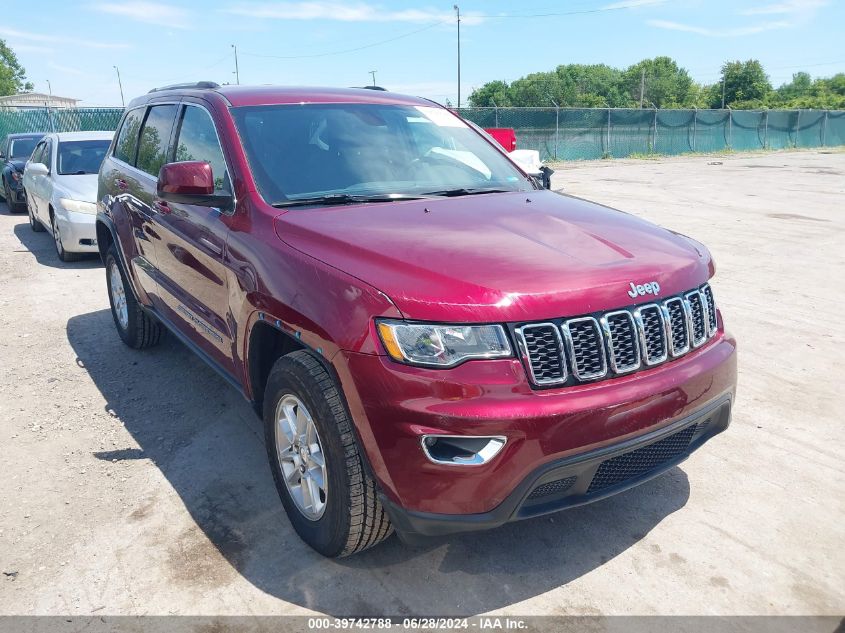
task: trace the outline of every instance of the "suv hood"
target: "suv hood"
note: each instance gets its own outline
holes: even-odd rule
[[[709,251],[693,240],[622,212],[586,201],[545,190],[337,207],[288,210],[275,218],[276,233],[288,245],[362,280],[388,295],[407,319],[455,322],[492,322],[537,320],[586,314],[655,300],[651,294],[631,299],[631,284],[660,283],[659,298],[685,291],[705,282],[714,272]]]
[[[18,172],[23,172],[26,163],[28,159],[24,158],[22,159],[16,158],[8,161],[7,160],[7,164],[15,170],[20,171]]]

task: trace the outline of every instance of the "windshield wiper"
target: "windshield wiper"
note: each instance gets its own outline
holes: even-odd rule
[[[323,206],[355,204],[386,202],[405,200],[414,200],[429,197],[425,195],[395,194],[373,195],[358,195],[341,193],[278,201],[270,205],[276,208],[284,208],[300,206]]]
[[[431,196],[454,197],[462,196],[483,194],[492,193],[502,193],[511,192],[512,190],[497,188],[454,188],[456,189],[451,189],[429,192],[424,195]]]

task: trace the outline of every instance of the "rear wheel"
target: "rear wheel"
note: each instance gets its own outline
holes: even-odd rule
[[[58,222],[54,213],[51,217],[52,231],[57,254],[60,260],[64,262],[70,262],[77,261],[82,258],[82,254],[78,253],[69,252],[65,250]]]
[[[115,325],[121,338],[126,345],[135,349],[140,349],[156,345],[160,340],[162,333],[162,326],[152,317],[144,311],[136,300],[118,260],[117,254],[113,244],[106,255],[105,265],[111,310]]]
[[[390,522],[377,497],[375,483],[368,474],[348,416],[334,381],[319,361],[308,351],[297,351],[280,358],[273,367],[266,386],[264,404],[265,442],[276,486],[291,523],[298,535],[311,547],[326,557],[341,557],[360,552],[386,539],[393,532]]]

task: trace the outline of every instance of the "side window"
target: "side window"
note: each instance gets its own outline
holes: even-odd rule
[[[50,170],[51,166],[52,144],[50,140],[45,141],[43,150],[39,162],[46,166]]]
[[[196,106],[185,106],[183,112],[179,133],[175,158],[176,162],[191,161],[202,161],[210,163],[217,191],[230,191],[230,186],[223,154],[217,136],[214,124],[208,113],[204,108]]]
[[[138,136],[144,112],[144,108],[138,108],[129,112],[126,117],[119,132],[114,152],[114,156],[118,159],[134,166],[136,153]]]
[[[150,108],[142,129],[138,149],[137,168],[157,178],[160,169],[168,160],[168,149],[172,127],[177,111],[177,105],[158,105]]]
[[[34,150],[32,155],[30,159],[31,162],[37,163],[41,162],[41,160],[45,144],[40,141]]]

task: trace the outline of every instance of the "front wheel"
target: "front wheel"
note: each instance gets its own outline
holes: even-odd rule
[[[78,261],[83,255],[79,253],[68,252],[64,247],[63,240],[60,230],[58,221],[54,213],[51,218],[52,230],[56,251],[59,259],[64,262],[69,262]]]
[[[118,260],[117,253],[113,244],[107,253],[105,263],[108,290],[111,310],[115,325],[121,338],[126,345],[135,349],[140,349],[153,346],[159,342],[162,332],[162,326],[151,316],[144,311],[136,300]]]
[[[308,351],[298,351],[282,357],[275,364],[268,379],[264,400],[265,443],[276,486],[291,523],[300,538],[318,552],[328,557],[343,557],[362,551],[386,539],[393,532],[389,520],[376,495],[375,482],[367,473],[349,418],[334,381],[319,361]]]

